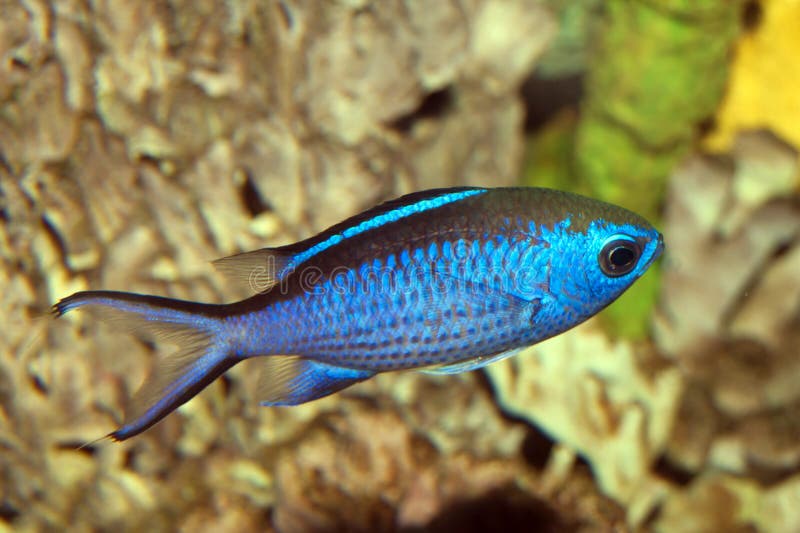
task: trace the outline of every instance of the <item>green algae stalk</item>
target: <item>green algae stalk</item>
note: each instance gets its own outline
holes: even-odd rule
[[[655,217],[663,197],[667,175],[690,147],[701,122],[712,116],[724,92],[731,49],[739,30],[741,4],[739,0],[678,0],[654,1],[608,0],[597,34],[596,49],[590,63],[586,87],[587,93],[575,139],[576,170],[581,180],[586,182],[595,196],[636,210],[646,217]]]

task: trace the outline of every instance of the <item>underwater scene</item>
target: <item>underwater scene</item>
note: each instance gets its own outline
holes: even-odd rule
[[[363,532],[799,532],[800,525],[800,7],[796,0],[330,0],[0,0],[0,531]]]

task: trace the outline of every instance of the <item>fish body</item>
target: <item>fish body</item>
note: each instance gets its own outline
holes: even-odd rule
[[[646,271],[663,249],[662,237],[646,220],[624,209],[581,196],[540,188],[454,188],[418,192],[386,203],[355,216],[307,240],[277,248],[259,250],[218,260],[219,269],[250,283],[259,293],[242,301],[223,305],[203,304],[130,293],[91,291],[74,294],[55,305],[57,315],[87,305],[115,314],[162,335],[171,335],[186,348],[173,355],[169,364],[157,369],[139,394],[129,421],[110,436],[121,440],[141,432],[177,408],[242,359],[263,357],[261,399],[265,405],[295,405],[327,395],[382,372],[415,369],[439,373],[453,373],[475,369],[578,325],[609,304]]]

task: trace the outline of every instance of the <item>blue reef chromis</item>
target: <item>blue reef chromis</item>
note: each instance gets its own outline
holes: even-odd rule
[[[125,424],[108,436],[121,441],[143,432],[188,400],[237,363],[248,358],[264,357],[258,397],[264,405],[295,405],[323,397],[382,372],[413,369],[444,374],[474,370],[578,325],[611,303],[650,267],[663,250],[663,238],[646,220],[622,208],[577,195],[541,188],[463,188],[421,191],[385,203],[338,224],[313,237],[294,244],[236,255],[215,262],[222,271],[246,280],[260,292],[240,302],[214,305],[125,292],[91,291],[75,293],[53,306],[56,316],[86,305],[177,342],[183,348],[159,363],[137,395]]]

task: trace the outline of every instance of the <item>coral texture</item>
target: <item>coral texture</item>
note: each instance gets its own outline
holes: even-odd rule
[[[651,340],[609,339],[598,319],[487,370],[459,376],[385,375],[323,400],[294,408],[260,408],[253,400],[259,361],[243,363],[150,431],[125,443],[87,442],[112,430],[154,360],[171,347],[76,316],[55,323],[46,315],[50,304],[73,291],[91,288],[127,290],[205,301],[230,301],[245,294],[214,273],[207,261],[239,251],[296,241],[382,199],[419,188],[463,184],[513,184],[521,160],[523,109],[517,92],[556,30],[553,16],[537,1],[221,1],[91,2],[30,0],[0,3],[0,420],[0,531],[78,530],[351,531],[627,531],[798,531],[798,392],[800,218],[797,128],[786,95],[793,95],[791,5],[785,0],[746,3],[754,16],[737,48],[731,85],[709,145],[727,154],[691,156],[673,175],[666,196],[664,277]],[[620,61],[635,79],[618,80],[606,66],[592,65],[589,120],[605,120],[597,101],[606,89],[621,99],[605,102],[625,119],[599,151],[614,156],[616,134],[655,127],[650,114],[627,113],[641,103],[673,125],[647,146],[667,146],[665,158],[689,148],[689,123],[711,112],[725,73],[676,53],[672,66],[684,73],[713,73],[713,88],[676,120],[658,89],[673,88],[686,104],[690,76],[659,86],[645,51],[610,33],[594,60]],[[664,42],[712,43],[708,66],[727,58],[739,1],[700,36],[703,17],[674,29],[647,1],[628,5],[663,29]],[[640,28],[615,1],[605,15],[627,30]],[[769,125],[776,134],[737,129]],[[572,15],[578,32],[587,18]]]
[[[519,490],[540,503],[542,523],[605,524],[620,520],[618,509],[594,492],[585,474],[553,504],[535,492],[538,473],[517,455],[526,429],[506,421],[472,379],[422,390],[436,381],[415,377],[411,388],[401,375],[298,409],[263,409],[251,402],[252,368],[238,368],[143,437],[118,445],[102,442],[76,447],[113,429],[154,358],[171,349],[77,316],[55,324],[45,316],[50,303],[76,290],[104,287],[206,301],[230,301],[242,295],[213,272],[208,261],[238,251],[296,241],[382,199],[415,189],[460,184],[512,184],[521,157],[523,108],[516,92],[556,27],[539,3],[526,1],[367,2],[235,1],[33,1],[0,3],[0,293],[0,528],[24,531],[76,529],[261,531],[275,524],[285,531],[332,525],[419,527],[439,519],[444,507],[489,491]],[[359,510],[351,514],[341,503],[350,502]]]
[[[582,107],[583,115],[576,131],[575,162],[578,174],[594,195],[624,206],[633,206],[647,217],[656,217],[664,195],[667,178],[675,165],[690,151],[699,124],[713,114],[724,92],[730,52],[739,31],[739,1],[719,0],[666,0],[661,2],[608,0],[602,15],[602,26],[595,31],[597,41],[588,72],[587,95]]]
[[[654,324],[655,346],[610,341],[591,323],[534,347],[518,357],[487,368],[501,408],[535,424],[561,444],[567,467],[577,454],[589,462],[601,490],[625,506],[628,523],[664,531],[708,531],[729,530],[792,531],[800,527],[800,517],[794,507],[783,503],[799,496],[796,473],[800,460],[797,382],[800,378],[798,320],[800,309],[800,203],[796,193],[800,179],[797,151],[770,133],[752,132],[738,136],[733,152],[725,156],[694,155],[671,176],[664,229],[668,252],[664,263],[660,303]]]

